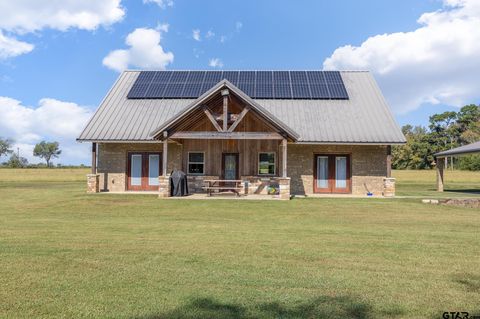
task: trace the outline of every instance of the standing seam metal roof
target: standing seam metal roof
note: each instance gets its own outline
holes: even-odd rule
[[[458,155],[465,155],[473,153],[480,153],[480,141],[473,143],[455,148],[446,151],[440,152],[435,154],[435,157],[442,157]]]
[[[299,142],[326,143],[372,143],[385,144],[404,143],[405,139],[388,106],[378,86],[370,73],[363,71],[341,71],[341,75],[349,96],[349,100],[273,100],[257,99],[253,100],[300,135]],[[152,141],[151,133],[185,108],[195,99],[127,99],[127,94],[141,71],[125,71],[119,77],[79,137],[78,141]]]

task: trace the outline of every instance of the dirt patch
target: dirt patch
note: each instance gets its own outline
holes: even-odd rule
[[[449,199],[445,200],[441,200],[438,202],[442,205],[455,206],[473,208],[480,208],[480,199]]]
[[[431,199],[424,199],[421,203],[440,205],[455,206],[459,207],[476,208],[480,208],[480,199],[447,199],[443,200]]]

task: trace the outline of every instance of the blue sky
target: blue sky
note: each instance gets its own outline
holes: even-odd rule
[[[373,72],[392,107],[399,124],[427,124],[429,114],[455,109],[463,103],[479,103],[478,84],[463,85],[476,80],[463,62],[452,66],[449,59],[470,60],[479,56],[477,48],[467,46],[479,36],[479,31],[467,38],[462,32],[478,26],[479,7],[472,0],[332,1],[247,1],[125,0],[87,1],[66,0],[58,3],[46,1],[38,20],[34,0],[0,1],[0,33],[0,136],[13,137],[28,160],[37,161],[30,156],[32,144],[41,139],[58,139],[65,148],[61,163],[88,163],[88,150],[73,141],[77,132],[101,101],[117,77],[119,68],[151,68],[150,59],[155,68],[178,69],[319,69],[328,68],[351,69],[369,69]],[[75,11],[82,7],[93,16],[84,21]],[[72,13],[72,18],[64,19],[55,15],[62,10]],[[134,45],[126,45],[126,39],[137,29],[147,30],[148,34],[138,32],[129,37]],[[20,17],[32,14],[32,22],[21,21]],[[453,75],[456,70],[465,70],[466,76]],[[53,128],[56,119],[63,122],[61,127]],[[445,34],[446,27],[460,33]],[[444,71],[438,71],[448,63],[451,67]],[[147,56],[141,55],[140,50],[152,52]],[[153,37],[147,44],[146,35]],[[472,73],[479,64],[474,62]]]

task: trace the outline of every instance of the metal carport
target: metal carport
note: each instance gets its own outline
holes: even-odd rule
[[[475,153],[480,153],[480,141],[474,143],[466,145],[445,151],[434,154],[436,163],[437,171],[437,180],[436,178],[437,186],[437,191],[442,192],[444,191],[444,162],[442,159],[453,156],[462,156],[469,155]]]

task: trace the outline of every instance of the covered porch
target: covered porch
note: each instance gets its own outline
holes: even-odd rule
[[[290,183],[287,174],[287,161],[288,143],[296,140],[298,135],[226,80],[207,92],[172,120],[154,131],[152,136],[163,143],[162,155],[164,164],[159,181],[159,197],[168,197],[170,193],[170,173],[167,168],[169,164],[169,148],[174,145],[180,148],[180,158],[175,159],[174,168],[187,174],[189,193],[202,193],[215,189],[217,194],[224,190],[229,191],[229,184],[235,185],[233,189],[243,195],[276,195],[282,198],[290,198]]]

